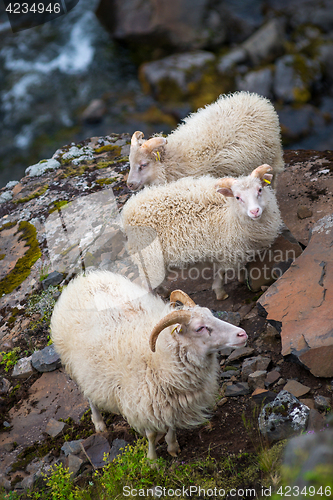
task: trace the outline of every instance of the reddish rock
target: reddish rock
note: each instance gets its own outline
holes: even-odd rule
[[[268,321],[281,326],[282,354],[295,356],[314,375],[320,377],[333,377],[333,329],[332,325],[333,317],[333,215],[322,218],[313,228],[309,244],[302,254],[282,277],[268,289],[258,302],[260,308],[264,308]]]
[[[281,376],[281,375],[278,371],[274,370],[267,374],[267,376],[265,380],[265,386],[268,387],[276,382]]]
[[[270,285],[272,283],[285,272],[294,260],[302,253],[302,248],[286,226],[284,227],[281,233],[270,248],[263,251],[260,256],[256,258],[253,262],[248,263],[246,267],[247,271],[247,281],[248,285],[252,291],[259,291],[262,286]]]
[[[284,386],[283,390],[287,391],[291,394],[297,398],[298,398],[306,394],[310,391],[310,388],[294,380],[289,380],[285,386]]]

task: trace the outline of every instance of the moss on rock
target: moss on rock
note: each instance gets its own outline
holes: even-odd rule
[[[41,250],[40,250],[37,238],[37,232],[34,226],[30,223],[26,221],[21,221],[19,224],[18,230],[16,234],[22,233],[18,240],[25,240],[28,248],[25,254],[20,258],[17,261],[14,268],[0,281],[0,296],[10,293],[16,288],[29,276],[33,265],[41,256]],[[3,229],[7,229],[14,226],[17,222],[6,224],[0,228],[0,233]]]

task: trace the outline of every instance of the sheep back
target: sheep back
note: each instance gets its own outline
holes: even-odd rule
[[[257,166],[266,163],[272,166],[274,175],[282,172],[284,165],[280,129],[278,116],[273,106],[269,100],[254,93],[242,92],[237,92],[233,94],[220,96],[217,101],[188,116],[167,138],[168,143],[165,149],[164,164],[167,181],[175,180],[183,176],[198,176],[209,173],[215,177],[221,177],[225,175],[237,176],[249,173]]]

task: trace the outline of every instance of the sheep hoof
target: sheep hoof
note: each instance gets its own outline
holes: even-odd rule
[[[106,426],[104,422],[100,422],[96,424],[95,425],[95,429],[97,433],[101,433],[105,431],[106,431]]]
[[[223,291],[218,291],[214,292],[216,293],[216,299],[219,300],[226,300],[229,296],[226,292],[222,290]]]
[[[175,445],[168,446],[167,450],[168,452],[171,456],[176,458],[180,452],[181,451],[179,446],[177,442]]]

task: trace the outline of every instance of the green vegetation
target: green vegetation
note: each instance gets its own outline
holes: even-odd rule
[[[110,145],[105,145],[95,149],[95,153],[100,154],[106,152],[108,152],[108,158],[114,159],[120,156],[121,154],[121,148],[120,146]]]
[[[20,357],[20,349],[19,347],[15,347],[10,351],[6,353],[7,352],[0,352],[1,359],[0,364],[3,365],[6,372],[10,372],[8,371],[15,366]]]
[[[112,184],[113,183],[119,180],[118,179],[117,177],[116,177],[112,177],[114,178],[103,178],[95,180],[95,183],[101,186],[106,185]]]
[[[37,191],[33,193],[26,197],[23,197],[14,201],[15,205],[16,204],[24,203],[41,196],[46,192],[49,186],[48,184],[44,186]]]
[[[17,287],[29,276],[33,265],[41,256],[41,250],[40,250],[37,238],[37,233],[35,227],[27,221],[21,221],[19,224],[18,230],[16,234],[21,233],[19,240],[25,240],[28,248],[25,254],[16,262],[15,266],[0,282],[0,297],[13,291]],[[6,224],[0,228],[0,232],[5,229],[12,227],[17,223],[15,222]]]
[[[69,202],[66,200],[58,200],[60,201],[53,202],[50,206],[49,211],[49,215],[57,210],[59,210],[63,207],[67,205],[68,205]]]

